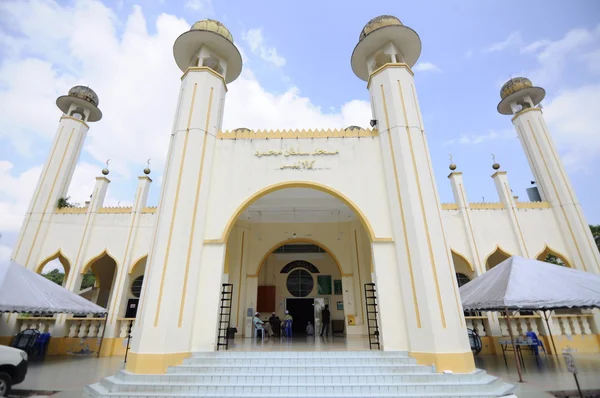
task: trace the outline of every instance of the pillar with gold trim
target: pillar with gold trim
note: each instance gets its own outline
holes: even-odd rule
[[[576,268],[591,272],[600,272],[600,255],[581,206],[573,188],[545,122],[540,104],[545,96],[545,90],[540,87],[535,87],[529,79],[522,77],[518,77],[510,80],[501,87],[501,101],[497,107],[499,113],[505,115],[512,115],[512,121],[525,152],[538,187],[540,199],[548,202],[554,211],[569,251],[569,256]]]
[[[130,357],[126,369],[136,373],[164,373],[167,367],[178,363],[192,351],[192,345],[196,344],[196,350],[213,350],[216,342],[216,330],[225,248],[225,244],[204,245],[204,230],[216,136],[221,126],[224,102],[228,84],[238,78],[242,68],[241,56],[228,29],[218,21],[202,20],[192,25],[191,29],[177,38],[173,49],[175,61],[183,73],[173,129],[152,241]],[[201,305],[204,328],[199,331],[194,330],[194,319],[197,305]]]
[[[381,272],[384,256],[379,256],[380,248],[374,247],[374,262],[376,281],[379,287],[383,345],[384,350],[407,349],[420,363],[436,365],[438,371],[468,372],[474,369],[474,363],[467,336],[454,269],[442,226],[440,203],[415,88],[412,68],[421,53],[421,41],[416,32],[403,24],[396,17],[384,15],[370,20],[360,34],[358,43],[354,50],[351,62],[354,73],[367,83],[372,105],[373,123],[378,129],[389,204],[393,225],[395,265],[398,269],[398,280],[391,284]],[[408,337],[408,347],[403,347],[389,335],[397,332],[386,327],[394,317],[399,316],[402,312],[394,312],[399,305],[403,307],[402,325]],[[398,300],[385,306],[387,300]]]
[[[57,106],[63,113],[59,121],[59,126],[50,151],[50,155],[46,160],[22,225],[11,259],[18,263],[31,269],[35,270],[40,260],[39,253],[47,231],[50,225],[49,219],[59,206],[59,199],[65,198],[89,128],[88,123],[100,121],[103,115],[98,107],[99,99],[96,93],[88,87],[82,86],[75,86],[69,90],[68,94],[59,97],[56,102]]]

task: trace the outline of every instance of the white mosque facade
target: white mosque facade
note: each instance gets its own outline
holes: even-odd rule
[[[563,166],[539,105],[545,92],[523,77],[510,80],[502,89],[499,112],[510,116],[529,162],[540,195],[535,202],[513,197],[508,174],[497,164],[490,167],[491,181],[497,189],[498,201],[486,203],[470,202],[461,172],[452,164],[448,176],[455,202],[441,204],[412,71],[422,49],[418,35],[393,17],[381,16],[366,24],[352,56],[352,71],[366,83],[372,106],[372,130],[353,126],[341,130],[221,131],[227,85],[241,74],[242,60],[229,31],[217,21],[200,21],[175,41],[174,58],[183,73],[158,207],[146,206],[152,180],[149,168],[140,176],[132,207],[106,207],[103,202],[110,183],[108,170],[98,177],[89,202],[82,207],[63,206],[89,127],[102,118],[97,95],[87,87],[76,87],[56,101],[62,113],[54,141],[26,215],[11,259],[39,273],[50,260],[59,259],[65,269],[65,287],[109,308],[107,319],[61,316],[1,315],[0,340],[5,344],[18,330],[32,326],[53,332],[49,355],[71,353],[85,337],[94,350],[103,333],[101,355],[124,355],[130,327],[134,331],[126,368],[133,373],[162,373],[194,352],[217,351],[223,283],[232,285],[230,326],[237,328],[236,340],[253,336],[252,316],[257,310],[264,314],[293,308],[299,319],[321,321],[311,308],[329,303],[335,325],[348,339],[369,338],[365,284],[374,283],[377,295],[380,348],[385,351],[406,351],[419,362],[459,373],[475,369],[466,329],[475,329],[482,338],[484,352],[499,353],[498,340],[508,334],[508,325],[494,313],[463,314],[458,284],[476,277],[511,255],[544,260],[551,253],[570,267],[600,273],[600,256],[576,195]],[[600,352],[598,312],[553,312],[549,329],[536,315],[521,314],[511,326],[518,335],[533,330],[545,340],[551,330],[559,350],[568,346],[587,352]],[[82,279],[90,271],[96,276],[95,286],[81,292]]]

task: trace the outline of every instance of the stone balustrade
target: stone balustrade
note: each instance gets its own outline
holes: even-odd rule
[[[66,319],[66,325],[67,337],[74,338],[76,337],[81,338],[98,338],[102,337],[104,326],[105,318],[84,318],[70,317]]]
[[[53,317],[40,317],[22,316],[17,317],[18,328],[20,332],[27,329],[37,329],[41,333],[47,333],[53,334],[54,328],[57,318]]]
[[[593,334],[592,328],[593,314],[574,314],[572,315],[553,315],[552,320],[555,330],[560,330],[560,334],[568,336],[579,335],[589,335]]]
[[[469,329],[471,329],[477,333],[481,338],[488,335],[487,331],[488,329],[486,326],[487,316],[465,316],[466,326]]]
[[[119,325],[118,329],[120,338],[127,338],[129,335],[133,333],[133,330],[135,322],[135,318],[118,318]]]

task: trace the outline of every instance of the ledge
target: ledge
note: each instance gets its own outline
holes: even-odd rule
[[[441,204],[442,210],[459,210],[459,208],[458,204],[454,203],[443,203]]]
[[[377,130],[365,129],[356,129],[352,130],[340,129],[333,129],[283,130],[255,130],[243,129],[245,130],[217,132],[217,139],[224,140],[251,139],[303,139],[326,138],[347,138],[370,137],[376,137],[379,135]]]
[[[132,211],[132,207],[103,207],[99,209],[98,208],[98,213],[102,213],[107,214],[105,213],[118,214],[122,214],[131,213]]]
[[[55,209],[55,213],[60,214],[86,214],[89,208],[85,207],[64,207],[62,208],[57,208]]]
[[[543,201],[539,201],[541,202],[516,202],[516,207],[520,209],[546,209],[551,208],[550,203]]]
[[[503,203],[499,202],[476,202],[474,203],[470,203],[469,205],[470,209],[477,210],[481,210],[500,209],[504,209],[505,207]]]

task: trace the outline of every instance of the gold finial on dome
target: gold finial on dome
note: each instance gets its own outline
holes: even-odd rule
[[[79,85],[71,88],[67,95],[60,96],[56,101],[56,103],[60,110],[65,114],[73,115],[73,110],[70,106],[74,104],[78,108],[83,108],[89,110],[89,114],[86,120],[81,111],[74,111],[79,114],[80,114],[85,122],[94,122],[99,121],[102,117],[102,113],[98,107],[99,103],[99,97],[92,89],[86,86]],[[71,114],[68,113],[71,109]]]
[[[105,177],[106,176],[109,174],[109,170],[108,168],[110,160],[109,158],[106,162],[106,164],[105,168],[102,169],[102,173]]]
[[[233,44],[234,42],[233,37],[231,33],[224,24],[219,21],[211,19],[205,19],[196,22],[191,26],[190,31],[198,30],[201,31],[207,31],[215,33],[220,35],[228,40]]]
[[[517,77],[511,79],[502,86],[500,94],[502,100],[510,95],[520,90],[533,87],[532,83],[529,79],[522,77]]]
[[[492,158],[494,163],[493,162],[492,168],[497,171],[498,170],[499,170],[501,166],[500,165],[500,164],[496,162],[495,156],[496,155],[492,154]]]
[[[359,41],[364,39],[368,35],[372,32],[378,29],[388,26],[403,26],[402,22],[398,18],[394,16],[388,15],[380,15],[370,20],[364,27],[361,32],[359,36]]]
[[[457,165],[453,163],[453,158],[451,154],[449,154],[450,163],[449,168],[451,171],[455,171],[457,169]]]
[[[150,164],[150,159],[147,160],[147,165],[144,169],[143,171],[145,175],[149,175],[151,173]]]

